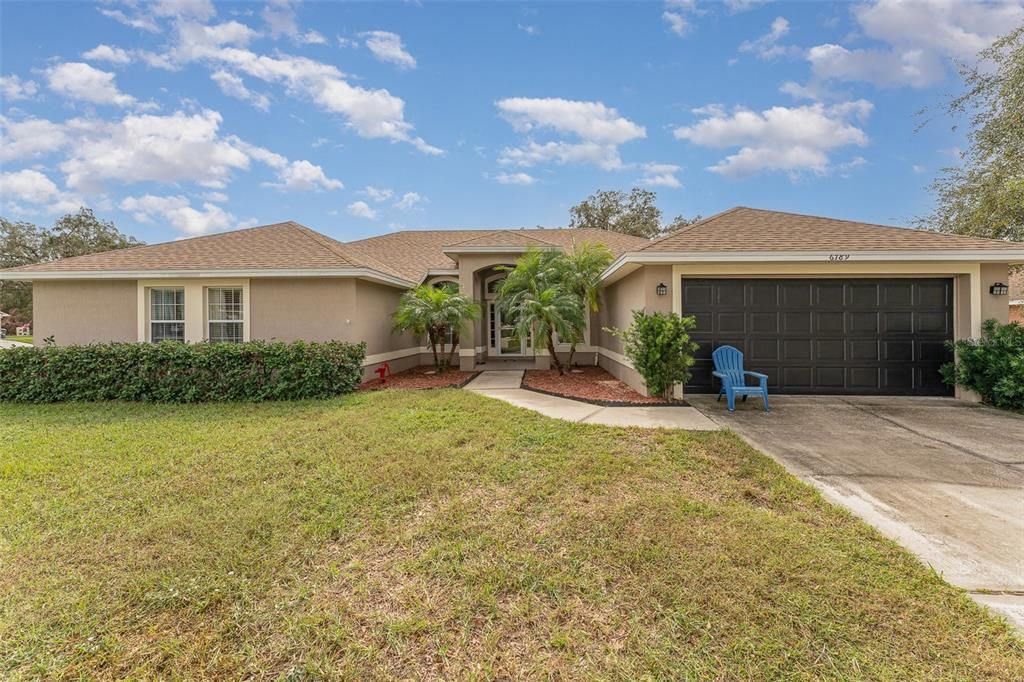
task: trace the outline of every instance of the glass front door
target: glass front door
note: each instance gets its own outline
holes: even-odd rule
[[[514,319],[510,320],[507,316],[503,316],[499,306],[491,302],[488,316],[491,327],[492,353],[499,356],[518,356],[525,355],[531,350],[529,335],[521,336],[516,330]]]

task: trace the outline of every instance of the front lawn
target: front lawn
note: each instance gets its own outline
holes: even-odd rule
[[[318,402],[171,406],[128,404],[0,406],[0,511],[0,677],[57,678],[222,677],[364,679],[604,678],[609,679],[1022,679],[1024,647],[1008,628],[891,542],[823,499],[732,434],[626,430],[557,421],[467,392],[389,390]]]

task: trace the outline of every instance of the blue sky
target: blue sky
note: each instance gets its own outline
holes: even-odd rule
[[[3,139],[0,143],[0,206],[3,216],[45,224],[82,203],[149,243],[292,218],[343,241],[397,229],[565,225],[569,207],[597,189],[654,188],[665,216],[709,214],[737,204],[902,225],[931,206],[926,185],[964,142],[935,108],[961,87],[952,60],[970,60],[977,49],[1024,20],[1024,0],[1007,3],[926,2],[796,3],[759,1],[604,3],[368,3],[310,2],[212,3],[206,0],[148,2],[5,2],[0,5]],[[937,119],[920,131],[916,111],[932,106]]]

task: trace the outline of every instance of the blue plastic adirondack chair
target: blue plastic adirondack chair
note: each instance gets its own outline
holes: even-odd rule
[[[745,402],[749,395],[760,395],[763,401],[764,410],[769,412],[769,405],[767,385],[767,375],[756,372],[744,370],[743,355],[736,347],[726,345],[718,348],[712,354],[715,370],[712,375],[720,379],[722,386],[717,398],[720,402],[722,394],[726,395],[729,412],[735,412],[735,399],[739,394]],[[758,379],[760,385],[754,386],[746,385],[746,379],[748,375]]]

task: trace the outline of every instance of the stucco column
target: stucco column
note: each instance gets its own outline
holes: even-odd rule
[[[459,366],[461,371],[474,371],[476,364],[477,329],[480,323],[473,321],[465,321],[461,327],[459,341]],[[479,302],[476,290],[475,275],[470,265],[460,263],[459,272],[459,288],[461,294]],[[481,316],[486,315],[486,310],[481,310]]]

